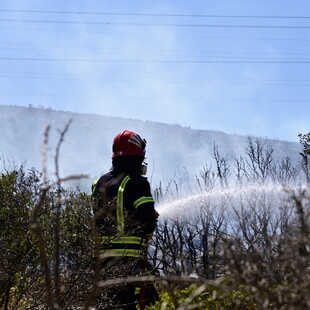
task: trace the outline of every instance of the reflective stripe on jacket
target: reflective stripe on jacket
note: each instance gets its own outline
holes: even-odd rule
[[[143,250],[146,245],[145,239],[141,237],[133,236],[124,236],[120,237],[114,236],[116,237],[110,236],[101,236],[99,238],[101,246],[100,253],[104,258],[111,257],[118,257],[123,256],[141,258],[143,257]]]

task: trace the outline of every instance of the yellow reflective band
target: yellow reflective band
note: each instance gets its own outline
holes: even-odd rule
[[[142,287],[135,287],[135,294],[140,294],[141,288]]]
[[[92,195],[94,195],[95,190],[97,183],[100,178],[98,178],[93,182],[92,187]]]
[[[98,237],[101,242],[107,242],[115,244],[119,243],[134,244],[144,245],[146,244],[144,238],[133,236],[124,236],[120,237],[112,236],[100,236]]]
[[[154,203],[153,197],[151,196],[145,197],[147,196],[142,196],[144,197],[141,197],[134,202],[133,206],[136,208],[137,208],[142,204],[150,202]]]
[[[100,253],[103,258],[112,257],[125,257],[123,256],[132,257],[137,257],[141,258],[143,256],[143,252],[139,250],[131,249],[113,249],[109,250],[100,250]]]
[[[121,234],[125,233],[124,232],[124,219],[123,200],[123,196],[126,184],[130,179],[129,175],[128,177],[127,175],[122,181],[118,189],[117,200],[116,212],[117,222],[117,231]]]

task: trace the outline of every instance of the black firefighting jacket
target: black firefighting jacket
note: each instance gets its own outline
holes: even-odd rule
[[[147,240],[151,237],[155,229],[156,221],[156,213],[154,207],[154,201],[151,194],[149,182],[146,178],[135,172],[126,173],[124,172],[117,172],[112,170],[95,181],[92,186],[92,194],[94,202],[94,210],[95,222],[99,233],[101,245],[101,253],[108,257],[117,257],[121,256],[141,258],[143,254],[142,250],[145,245]]]

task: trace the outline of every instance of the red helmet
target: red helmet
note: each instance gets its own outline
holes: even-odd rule
[[[112,150],[113,150],[112,158],[126,156],[139,156],[143,157],[145,156],[145,152],[146,140],[141,138],[139,135],[131,131],[125,130],[124,131],[118,134],[114,139]]]

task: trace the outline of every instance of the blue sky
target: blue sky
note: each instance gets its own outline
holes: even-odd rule
[[[0,104],[26,106],[31,105],[75,112],[90,113],[177,124],[195,129],[217,130],[229,133],[292,141],[298,141],[298,133],[309,132],[310,106],[310,0],[225,0],[217,1],[199,0],[144,1],[134,0],[103,1],[87,0],[62,1],[2,0],[0,4]]]

